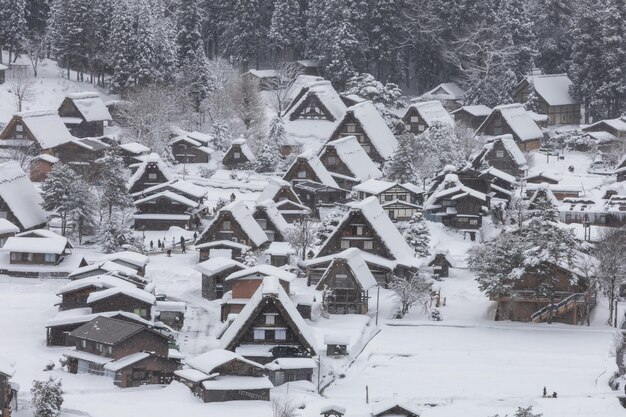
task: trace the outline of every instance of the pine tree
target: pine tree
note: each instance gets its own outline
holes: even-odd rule
[[[388,161],[385,162],[384,171],[385,178],[389,181],[401,183],[413,183],[417,181],[417,171],[414,163],[415,151],[413,135],[410,133],[404,133],[398,140],[399,146]]]
[[[61,413],[61,408],[64,401],[63,397],[62,382],[61,380],[56,380],[52,376],[46,381],[34,380],[30,391],[32,396],[31,400],[35,413],[36,417],[58,417]]]
[[[251,62],[256,60],[258,56],[260,47],[264,39],[261,27],[261,12],[258,0],[230,0],[232,5],[232,20],[228,26],[224,35],[224,54],[229,57],[231,61],[242,65],[243,71],[247,71]]]
[[[126,186],[127,178],[127,171],[123,159],[120,155],[118,147],[113,147],[108,150],[103,158],[97,161],[101,167],[100,172],[101,201],[101,205],[108,209],[109,219],[112,215],[113,211],[113,207],[126,208],[132,206],[133,201]]]
[[[210,133],[212,137],[212,143],[216,150],[225,151],[229,148],[232,141],[232,139],[229,128],[225,123],[217,121],[212,124]]]
[[[319,246],[323,245],[330,236],[336,229],[340,222],[343,217],[343,213],[339,211],[334,211],[326,215],[326,216],[322,221],[319,228],[317,229],[317,233],[316,235],[317,241],[316,245]]]
[[[357,38],[356,31],[350,20],[351,15],[345,1],[339,1],[335,3],[331,1],[331,7],[335,7],[338,9],[329,15],[328,20],[328,25],[324,28],[325,32],[325,49],[321,51],[321,61],[325,66],[325,71],[326,77],[338,85],[343,86],[347,80],[354,76],[358,67],[360,42]]]
[[[404,23],[402,17],[398,12],[398,8],[402,6],[402,1],[394,0],[374,0],[371,5],[371,26],[369,50],[370,59],[376,63],[377,78],[384,81],[392,81],[396,83],[402,80],[403,63],[402,61],[401,46],[406,35],[404,28]]]
[[[529,93],[528,98],[524,106],[526,110],[536,112],[534,113],[539,113],[540,111],[539,101],[539,97],[535,90],[534,83],[530,82],[528,86]]]
[[[277,148],[268,142],[262,144],[256,154],[256,158],[253,164],[256,172],[264,173],[265,172],[274,172],[280,160],[279,155]]]
[[[104,253],[111,253],[118,252],[121,250],[130,250],[141,253],[144,253],[144,245],[133,233],[126,225],[123,220],[116,216],[112,216],[101,223],[98,233],[98,241]]]
[[[68,165],[61,163],[56,163],[41,186],[43,201],[42,207],[46,210],[55,213],[59,218],[61,222],[61,232],[64,237],[66,234],[70,211],[74,207],[71,195],[73,183],[77,175]]]
[[[535,3],[535,9],[532,13],[534,21],[534,31],[539,55],[537,59],[537,66],[543,69],[546,74],[564,73],[568,71],[568,66],[571,59],[572,47],[573,40],[571,36],[571,32],[573,27],[573,17],[575,9],[573,0],[540,0]]]
[[[430,254],[430,248],[429,244],[430,240],[430,233],[423,217],[422,213],[416,213],[411,219],[406,230],[404,231],[403,236],[407,243],[414,251],[416,257],[428,257]]]
[[[607,5],[603,8],[602,31],[602,35],[603,67],[605,71],[605,75],[598,90],[598,94],[605,104],[606,112],[605,116],[609,118],[614,118],[619,117],[626,108],[626,3],[622,0],[605,0]]]
[[[178,61],[179,65],[200,58],[199,51],[204,51],[204,47],[201,35],[202,27],[202,17],[199,10],[198,4],[198,0],[180,0],[177,9],[176,7],[177,31],[176,41],[178,53]]]
[[[19,53],[21,46],[25,40],[26,18],[26,5],[24,0],[0,0],[0,25],[0,47],[5,46],[9,52],[9,60],[15,54]]]
[[[134,73],[134,77],[138,85],[144,85],[152,83],[159,78],[157,66],[157,53],[156,49],[157,45],[157,35],[155,31],[156,19],[152,18],[153,12],[152,5],[145,1],[138,1],[134,8],[133,13],[136,18],[136,34],[135,36],[136,40],[135,44],[136,50],[135,57],[136,67]]]
[[[212,88],[212,81],[209,76],[206,57],[202,48],[194,52],[190,51],[187,53],[181,67],[181,73],[179,82],[181,87],[186,90],[195,112],[199,112],[202,104],[209,94]]]
[[[450,125],[440,122],[435,122],[423,133],[418,136],[416,140],[416,145],[417,151],[413,153],[418,155],[418,163],[416,164],[421,174],[422,178],[429,177],[449,165],[460,167],[464,165],[466,161],[464,153],[464,149],[459,138]]]
[[[136,73],[137,66],[135,53],[137,49],[136,46],[136,38],[134,35],[134,23],[131,8],[127,0],[119,0],[114,4],[111,33],[111,65],[113,69],[113,75],[111,78],[112,87],[116,90],[122,92],[134,82],[133,78]]]
[[[267,142],[274,147],[276,151],[280,151],[286,144],[287,139],[287,135],[285,129],[284,119],[277,114],[270,122]]]
[[[89,234],[94,232],[96,225],[96,202],[93,194],[88,184],[80,177],[77,177],[71,185],[68,204],[68,219],[72,224],[72,233],[77,237],[79,244],[82,244],[82,239],[85,234]]]
[[[534,66],[534,60],[538,55],[536,48],[536,40],[533,30],[533,21],[527,9],[528,2],[521,0],[504,0],[498,14],[499,22],[495,22],[499,27],[499,32],[496,36],[501,35],[503,46],[507,47],[506,58],[506,67],[514,73],[516,82],[520,81],[524,75],[529,74]]]
[[[299,57],[303,53],[305,36],[304,29],[305,25],[300,3],[296,0],[277,0],[274,4],[274,10],[271,21],[271,25],[268,36],[269,41],[279,50],[283,52],[283,57],[285,57],[285,52],[289,50],[293,52],[294,57]]]
[[[258,261],[258,255],[255,251],[251,250],[245,250],[242,254],[241,256],[243,261],[242,263],[247,266],[250,267],[257,265]]]

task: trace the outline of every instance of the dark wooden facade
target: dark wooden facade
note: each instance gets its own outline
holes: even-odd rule
[[[129,192],[132,194],[142,191],[147,188],[151,187],[158,184],[164,183],[169,181],[170,179],[168,175],[164,174],[157,162],[147,162],[147,164],[144,171],[136,181],[130,186]]]
[[[298,184],[302,182],[311,181],[309,182],[325,183],[325,178],[321,178],[316,171],[310,164],[309,159],[310,155],[302,156],[303,155],[297,157],[297,158],[284,175],[283,180],[290,182],[298,195],[303,203],[306,204],[302,199],[296,186]],[[315,155],[313,158],[317,158]],[[334,180],[330,181],[334,183]],[[326,169],[322,166],[324,170]]]
[[[93,313],[107,312],[112,311],[123,311],[136,314],[142,318],[147,320],[151,319],[153,304],[131,296],[123,293],[117,293],[107,297],[96,301],[92,301],[88,303],[91,307]]]
[[[195,206],[170,197],[167,192],[159,197],[149,198],[135,203],[135,210],[134,226],[135,230],[169,230],[170,227],[175,226],[185,229],[189,229],[193,228],[200,223],[200,212]]]
[[[17,387],[11,384],[10,377],[11,379],[11,375],[7,375],[0,372],[0,417],[11,417],[13,412],[17,411]]]
[[[284,230],[281,230],[275,223],[272,218],[267,212],[268,208],[263,205],[257,205],[253,213],[253,217],[261,227],[266,234],[269,242],[283,242],[286,236],[283,236]]]
[[[309,208],[316,218],[319,218],[320,214],[320,208],[334,206],[338,203],[345,203],[349,198],[350,192],[346,190],[339,188],[325,185],[318,182],[311,181],[297,182],[294,188],[299,195],[304,205]]]
[[[348,217],[328,239],[318,254],[319,257],[337,253],[349,248],[357,248],[365,252],[371,253],[389,259],[394,259],[386,245],[376,233],[373,228],[360,210],[351,210]]]
[[[449,270],[452,266],[445,253],[436,253],[433,258],[428,264],[428,266],[433,268],[435,274],[436,274],[440,277],[449,277]]]
[[[479,128],[480,126],[485,120],[490,113],[485,114],[481,112],[476,113],[464,107],[462,107],[450,113],[454,119],[456,126],[463,126],[469,129],[475,130]],[[470,106],[473,107],[479,107],[477,106]]]
[[[499,136],[510,133],[521,151],[525,152],[540,149],[542,137],[540,131],[535,138],[523,140],[513,128],[509,124],[505,118],[501,115],[501,109],[496,107],[479,128],[477,134],[493,136]],[[536,124],[528,115],[528,123]]]
[[[230,211],[224,210],[220,210],[214,220],[200,236],[196,242],[196,246],[204,243],[223,240],[237,242],[241,244],[249,246],[254,249],[259,248],[247,233]],[[203,260],[201,252],[201,261]]]
[[[230,284],[225,282],[226,277],[235,272],[242,270],[242,266],[235,264],[219,272],[209,275],[202,273],[202,297],[211,300],[221,299],[225,292],[230,291]]]
[[[581,119],[581,105],[571,100],[567,100],[561,104],[553,105],[549,104],[539,91],[535,93],[538,101],[538,110],[540,114],[548,115],[550,125],[561,124],[578,124]],[[529,79],[525,77],[516,88],[513,94],[514,102],[521,103],[527,103],[533,85]],[[566,90],[564,93],[569,96],[568,85],[557,85],[553,83],[552,88],[562,88]],[[538,75],[538,77],[567,77],[567,74],[551,74],[549,75]],[[559,94],[559,96],[563,96],[564,94]]]
[[[187,163],[208,163],[210,159],[210,154],[207,147],[207,144],[200,143],[197,146],[194,142],[198,143],[195,139],[190,140],[186,140],[186,138],[176,138],[170,144],[171,152],[177,162],[182,164]]]
[[[66,97],[61,104],[58,110],[59,116],[62,118],[68,118],[64,121],[72,135],[78,138],[93,137],[99,137],[104,135],[104,128],[105,120],[99,120],[88,122],[76,106],[72,98]],[[80,119],[79,123],[73,122],[69,124],[66,120],[68,119]]]
[[[231,169],[239,169],[243,168],[248,164],[253,161],[246,155],[248,153],[243,151],[241,146],[249,146],[244,142],[243,144],[236,141],[231,144],[228,150],[224,154],[222,159],[222,163],[226,168]]]
[[[235,242],[231,240],[218,240],[212,241],[207,238],[208,242],[202,243],[196,242],[196,248],[199,252],[199,262],[205,261],[210,258],[211,250],[229,250],[231,253],[231,259],[240,260],[242,256],[242,252],[251,249],[251,246],[245,245]]]
[[[520,165],[506,147],[500,138],[495,138],[493,142],[484,148],[477,156],[472,163],[473,167],[477,170],[484,163],[499,170],[509,174],[517,178],[522,178],[524,175],[528,165]]]
[[[347,260],[339,257],[332,261],[322,278],[318,283],[316,289],[317,291],[329,290],[333,292],[329,299],[324,301],[330,314],[366,314],[368,310],[368,289],[363,288],[360,283],[354,272],[349,266]]]
[[[425,208],[425,218],[428,220],[442,223],[446,226],[458,229],[464,229],[478,230],[482,224],[482,206],[488,207],[489,203],[484,201],[469,194],[458,198],[453,198],[463,193],[460,192],[437,199],[432,203],[438,207],[434,208]]]

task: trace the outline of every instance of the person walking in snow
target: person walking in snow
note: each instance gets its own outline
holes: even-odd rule
[[[161,243],[160,239],[158,239],[158,248],[161,249],[162,247],[162,241]]]
[[[152,239],[149,244],[150,245],[150,249],[153,250],[153,246],[154,246]]]
[[[194,236],[194,240],[197,240],[197,236],[198,236],[196,231],[194,231],[194,235],[192,236]]]

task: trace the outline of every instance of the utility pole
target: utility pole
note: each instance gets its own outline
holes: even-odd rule
[[[376,313],[376,317],[375,322],[376,326],[378,326],[379,310],[380,289],[380,283],[377,287],[377,294]]]

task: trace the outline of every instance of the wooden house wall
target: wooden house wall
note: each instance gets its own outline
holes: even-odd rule
[[[550,106],[541,96],[537,94],[539,106],[539,113],[549,115],[548,125],[563,124],[578,124],[581,118],[581,110],[579,104],[555,106]],[[526,103],[530,94],[530,85],[527,80],[523,80],[521,85],[514,94],[514,98],[517,103]]]
[[[384,164],[385,160],[379,153],[373,143],[372,140],[365,131],[362,126],[360,121],[353,115],[352,111],[349,111],[345,116],[329,140],[330,141],[349,136],[355,136],[367,155],[375,162]]]
[[[253,214],[254,219],[255,219],[266,233],[269,241],[284,242],[284,237],[279,229],[275,225],[271,220],[264,209],[256,208]],[[265,225],[262,224],[265,223]]]
[[[319,99],[316,94],[308,93],[304,93],[308,95],[293,112],[290,117],[290,120],[305,119],[334,121],[335,119],[333,115]],[[294,100],[294,104],[298,102],[301,99],[297,96]],[[301,97],[302,92],[298,95]]]
[[[21,116],[14,116],[7,124],[4,129],[0,130],[0,140],[7,139],[23,139],[31,141],[32,154],[35,155],[41,153],[42,149],[39,143],[35,137],[30,131],[25,123],[23,123]],[[17,132],[17,125],[22,126],[22,132]]]
[[[337,153],[335,147],[324,147],[324,151],[319,157],[319,159],[329,172],[335,173],[347,176],[355,177],[354,174],[342,160]]]
[[[275,304],[274,300],[270,298],[266,298],[263,303],[262,307],[254,318],[250,326],[246,329],[237,345],[246,344],[274,344],[285,345],[300,346],[300,342],[298,338],[293,332],[290,325]],[[265,328],[265,340],[254,340],[254,328]],[[270,329],[286,329],[286,336],[285,340],[275,340],[275,331]],[[274,314],[274,324],[267,324],[265,314]]]
[[[268,389],[242,390],[238,389],[234,389],[230,390],[203,390],[203,400],[205,403],[214,402],[237,401],[253,400],[260,401],[269,401],[270,397],[270,390]]]
[[[163,174],[156,163],[151,162],[147,164],[147,166],[144,172],[141,176],[133,185],[129,191],[131,194],[136,193],[152,186],[163,183],[168,182],[167,178]],[[150,179],[150,174],[156,175],[156,179]]]
[[[232,290],[232,297],[235,299],[250,299],[261,285],[263,281],[263,277],[256,279],[243,279],[231,280],[229,290]],[[288,281],[280,280],[279,282],[287,294],[291,293],[290,292],[290,284]]]
[[[425,216],[428,220],[440,222],[449,227],[464,229],[480,229],[482,222],[482,206],[486,204],[480,200],[468,195],[464,197],[454,200],[449,196],[438,200],[434,203],[443,207],[427,211]],[[456,208],[457,214],[448,214],[441,216],[436,214],[444,212],[450,207]]]
[[[40,265],[57,265],[62,255],[54,254],[54,261],[46,261],[45,256],[47,254],[39,253],[17,252],[10,252],[10,264]]]
[[[495,141],[491,150],[488,151],[484,159],[488,162],[489,166],[493,167],[516,177],[521,177],[524,173],[513,158],[508,152],[501,141]]]
[[[357,280],[352,271],[344,260],[340,259],[336,259],[329,267],[326,273],[327,274],[324,280],[318,284],[317,289],[322,290],[326,288],[332,291],[332,296],[328,304],[329,313],[334,314],[366,314],[368,310],[368,300],[367,291],[361,288]],[[346,275],[345,284],[340,282],[336,275]]]
[[[358,248],[366,252],[372,253],[389,259],[392,258],[391,254],[383,243],[379,236],[377,236],[360,211],[352,211],[346,221],[338,226],[338,230],[329,239],[319,252],[318,256],[324,256],[333,254],[352,247]],[[371,242],[371,246],[366,246],[366,242]]]
[[[408,130],[412,133],[417,135],[422,133],[430,127],[426,120],[423,119],[415,107],[409,107],[409,108],[403,117],[402,120]]]
[[[256,247],[242,228],[229,211],[220,211],[217,220],[212,223],[209,229],[202,236],[202,237],[196,244],[205,243],[220,240],[234,241],[256,248]],[[224,222],[230,221],[230,228],[224,228]]]
[[[200,150],[196,147],[184,142],[179,142],[171,145],[171,150],[175,160],[180,163],[208,163],[210,159],[208,154]]]
[[[116,294],[109,297],[94,302],[90,304],[92,308],[92,312],[96,313],[114,311],[122,311],[134,313],[145,319],[150,319],[152,312],[151,313],[152,305],[140,300],[128,296],[123,294]]]
[[[101,290],[91,284],[90,286],[82,288],[69,292],[64,293],[61,297],[62,301],[59,305],[59,310],[63,311],[76,308],[87,307],[87,299],[90,294],[94,292]]]
[[[237,260],[241,260],[242,250],[238,248],[234,248],[225,246],[216,246],[211,248],[201,248],[199,251],[199,262],[206,261],[209,257],[210,253],[212,249],[226,249],[231,251],[231,259]],[[210,241],[210,238],[205,241]]]
[[[77,351],[85,352],[108,358],[112,358],[116,360],[137,352],[148,351],[153,352],[158,356],[166,357],[169,350],[168,339],[151,331],[146,328],[139,332],[116,344],[112,345],[110,354],[105,345],[89,340],[79,338],[75,338],[74,340]],[[103,347],[102,351],[99,350],[99,346]],[[83,339],[85,342],[85,346],[83,346]]]
[[[226,282],[225,278],[231,274],[242,269],[236,266],[235,266],[216,274],[210,276],[208,275],[202,274],[202,297],[210,300],[221,299],[224,293],[230,291],[230,282]]]
[[[591,125],[582,129],[585,132],[600,132],[604,131],[608,132],[612,134],[618,138],[626,138],[626,132],[618,130],[606,123],[600,123],[596,125]]]
[[[313,369],[282,369],[278,370],[270,370],[268,373],[268,377],[274,386],[278,386],[288,382],[301,381],[307,381],[312,382],[313,373]]]
[[[239,168],[246,164],[250,162],[241,150],[240,146],[236,144],[232,144],[229,149],[223,157],[222,162],[223,165],[228,168]],[[236,155],[238,152],[238,156]]]
[[[51,171],[54,165],[49,162],[39,159],[32,161],[30,166],[29,177],[32,182],[43,182]]]
[[[453,115],[454,119],[456,125],[460,126],[464,126],[473,130],[478,129],[482,123],[486,120],[487,116],[476,116],[472,115],[466,111],[461,110]]]
[[[307,286],[317,285],[326,271],[330,264],[330,262],[322,263],[312,266],[308,266],[306,270],[307,276]],[[372,263],[367,263],[368,267],[379,285],[387,285],[394,272],[391,270]],[[399,270],[398,275],[404,276]]]
[[[293,184],[306,181],[321,182],[319,178],[313,169],[309,165],[307,160],[303,158],[298,158],[294,164],[288,170],[283,177],[283,180],[291,182]],[[302,177],[298,174],[302,172],[306,173]]]
[[[147,384],[153,384],[164,385],[168,384],[173,380],[174,372],[180,368],[180,364],[176,361],[168,358],[150,355],[151,356],[122,369],[116,372],[114,380],[114,384],[120,388],[137,387]]]
[[[137,211],[142,214],[176,214],[180,215],[185,214],[189,208],[188,206],[167,198],[160,198],[136,205]],[[184,228],[193,228],[195,217],[191,215],[188,220],[170,219],[165,218],[155,219],[134,219],[135,230],[167,230],[173,226]]]

